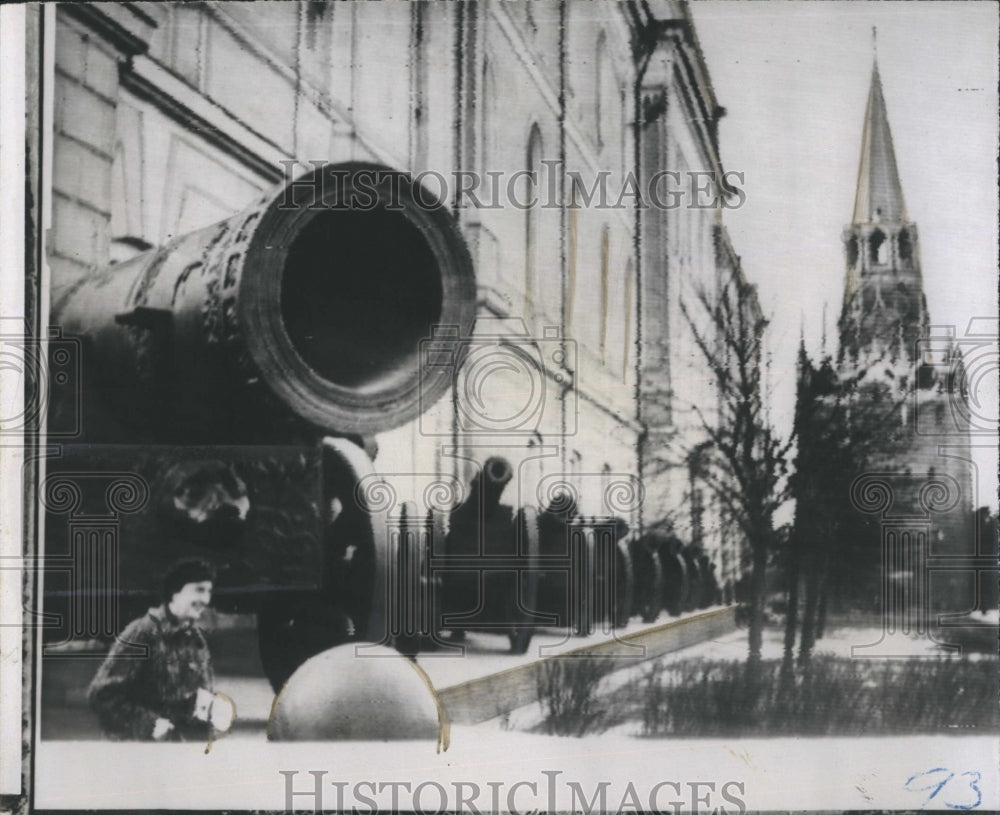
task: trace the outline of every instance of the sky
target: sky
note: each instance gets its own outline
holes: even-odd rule
[[[758,285],[762,306],[771,319],[769,343],[772,354],[773,417],[778,426],[790,426],[794,399],[795,361],[800,332],[814,357],[821,351],[825,326],[829,351],[835,351],[845,272],[842,232],[852,215],[864,116],[873,62],[872,26],[877,27],[878,62],[908,215],[918,226],[923,276],[931,326],[954,326],[958,337],[964,336],[971,318],[988,318],[988,331],[997,334],[997,236],[998,8],[991,2],[782,2],[750,3],[697,0],[690,7],[718,100],[727,112],[720,125],[720,148],[725,169],[745,172],[746,205],[726,213],[727,225],[748,277]],[[975,452],[981,475],[976,504],[996,504],[997,460],[995,447]],[[997,416],[996,358],[986,355],[990,372],[981,394],[988,417]]]

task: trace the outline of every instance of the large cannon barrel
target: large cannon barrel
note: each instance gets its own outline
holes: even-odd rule
[[[103,410],[115,410],[132,425],[141,420],[157,439],[260,439],[271,427],[275,436],[289,438],[286,422],[322,434],[371,434],[408,422],[446,391],[453,369],[420,352],[435,325],[454,327],[435,338],[435,353],[447,355],[473,327],[476,290],[471,258],[451,215],[432,194],[404,174],[377,165],[352,163],[322,166],[240,214],[81,280],[56,303],[53,316],[65,335],[83,338],[84,398],[92,397],[96,381]]]

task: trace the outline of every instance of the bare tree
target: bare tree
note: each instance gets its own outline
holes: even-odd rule
[[[839,519],[829,511],[836,504],[830,499],[847,488],[841,481],[850,470],[841,466],[850,447],[844,419],[845,407],[835,370],[829,357],[814,368],[806,354],[804,344],[800,344],[799,354],[796,410],[793,430],[797,444],[794,471],[790,479],[791,492],[796,501],[796,514],[787,561],[789,590],[785,626],[783,676],[786,680],[792,675],[799,611],[799,586],[803,576],[805,583],[805,605],[801,618],[800,663],[807,663],[815,640],[821,634],[820,599],[825,594],[828,559],[839,533]]]
[[[695,291],[699,314],[693,314],[684,301],[679,305],[703,359],[715,381],[718,395],[717,409],[711,414],[696,404],[694,409],[708,438],[705,480],[747,540],[751,555],[749,619],[749,666],[760,666],[766,590],[766,568],[774,540],[774,514],[787,498],[787,461],[792,438],[782,438],[767,417],[763,378],[763,339],[768,323],[759,306],[756,290],[738,268],[714,298],[704,287]]]
[[[871,455],[886,446],[886,440],[900,432],[900,410],[911,394],[910,384],[881,382],[869,373],[881,366],[873,364],[855,372],[841,372],[828,354],[815,366],[800,345],[796,414],[794,430],[797,446],[794,472],[790,480],[791,493],[796,503],[796,515],[789,556],[789,605],[785,636],[785,668],[790,671],[795,642],[798,606],[798,582],[804,577],[804,597],[798,663],[808,664],[816,640],[822,637],[831,580],[839,576],[844,583],[843,575],[860,570],[877,571],[878,553],[862,528],[865,521],[850,511],[848,496],[852,478],[864,470]],[[834,550],[849,565],[834,571],[831,557]],[[852,587],[841,585],[840,591],[847,591]]]

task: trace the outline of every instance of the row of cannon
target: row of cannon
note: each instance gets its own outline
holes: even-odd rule
[[[637,536],[621,516],[582,516],[569,492],[559,493],[540,512],[529,506],[518,509],[502,501],[502,495],[513,474],[510,463],[502,457],[490,457],[473,480],[466,500],[449,512],[418,512],[414,504],[404,504],[400,512],[389,520],[391,560],[387,575],[387,635],[399,650],[410,653],[464,641],[467,632],[486,632],[508,637],[512,653],[526,652],[534,632],[545,628],[585,637],[599,628],[606,634],[625,627],[634,616],[651,623],[663,612],[675,616],[720,602],[721,594],[713,565],[705,554],[673,537],[655,533]],[[339,596],[348,591],[356,552],[331,535],[329,557],[342,581]]]

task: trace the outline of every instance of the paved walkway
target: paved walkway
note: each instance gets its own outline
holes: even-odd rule
[[[526,653],[519,655],[511,654],[506,635],[474,632],[467,634],[464,652],[425,652],[417,655],[417,661],[429,676],[436,688],[440,689],[526,665],[544,658],[591,647],[615,638],[624,640],[641,632],[671,623],[687,620],[725,607],[715,606],[711,608],[691,611],[674,618],[663,612],[655,621],[647,623],[636,618],[627,626],[616,631],[599,626],[588,636],[575,636],[565,630],[543,630],[536,632]]]
[[[451,652],[432,651],[419,654],[417,660],[438,690],[528,665],[542,658],[594,646],[612,639],[611,633],[598,628],[588,637],[573,636],[564,631],[547,630],[536,633],[527,652],[521,655],[511,655],[506,635],[476,632],[468,634],[462,648]],[[233,676],[219,675],[216,682],[217,689],[227,694],[235,701],[241,730],[248,732],[262,732],[266,726],[274,696],[268,681],[262,677]],[[689,619],[723,607],[690,612],[677,618],[664,614],[652,623],[644,623],[637,619],[616,634],[619,640],[668,623]]]

